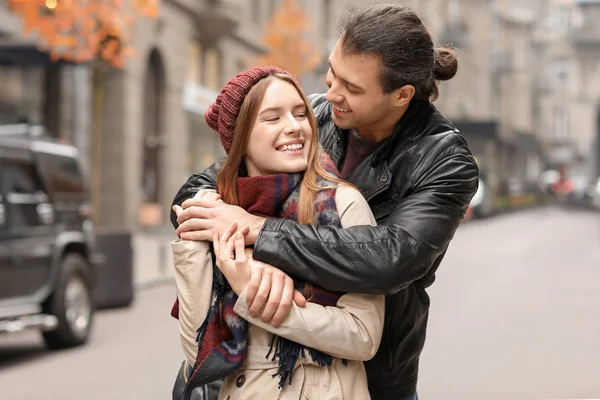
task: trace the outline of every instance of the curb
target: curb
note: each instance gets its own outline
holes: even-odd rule
[[[160,277],[162,278],[157,278],[145,281],[134,283],[134,291],[142,291],[150,289],[157,287],[164,286],[168,284],[174,284],[174,277]]]

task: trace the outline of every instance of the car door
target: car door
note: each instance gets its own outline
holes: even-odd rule
[[[52,239],[53,235],[54,212],[48,196],[42,185],[30,152],[24,151],[11,151],[9,156],[6,152],[1,160],[0,172],[5,214],[5,238],[2,248],[5,253],[8,247],[9,259],[0,279],[0,299],[33,296],[42,289],[49,279],[53,243]]]
[[[3,191],[3,185],[2,184],[3,180],[0,180],[0,300],[8,296],[7,289],[4,287],[9,285],[8,281],[13,262],[12,253],[10,245],[11,240],[10,239],[7,225],[6,204],[6,195]],[[2,179],[3,174],[2,159],[0,158],[0,179]],[[3,152],[3,148],[0,148],[0,156]]]

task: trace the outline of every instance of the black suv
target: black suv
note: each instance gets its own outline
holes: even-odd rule
[[[0,125],[0,333],[18,331],[28,328],[40,328],[48,348],[62,348],[80,345],[86,342],[92,325],[94,307],[92,297],[94,277],[94,237],[89,199],[76,148],[57,142],[43,133],[43,127],[24,125]]]

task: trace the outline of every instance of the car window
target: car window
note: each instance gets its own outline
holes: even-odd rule
[[[47,197],[44,192],[36,171],[34,165],[25,161],[9,160],[3,160],[0,166],[0,180],[2,187],[2,192],[5,197],[5,210],[6,224],[11,227],[16,228],[35,226],[39,225],[40,221],[36,208],[40,203],[47,201]]]
[[[57,157],[57,169],[53,179],[54,190],[58,192],[80,192],[84,190],[84,186],[81,172],[75,159],[64,157]]]
[[[9,198],[18,195],[24,195],[15,197],[24,197],[38,194],[44,190],[43,189],[33,164],[21,161],[4,160],[2,166],[2,184],[3,188],[2,192],[6,194]]]
[[[83,174],[76,159],[71,157],[49,153],[37,154],[42,166],[44,179],[48,186],[49,191],[59,193],[77,193],[85,191],[85,186]]]

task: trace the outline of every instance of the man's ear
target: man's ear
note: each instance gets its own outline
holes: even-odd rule
[[[415,94],[415,90],[414,86],[410,85],[404,85],[394,91],[393,100],[395,106],[400,107],[407,107]]]

